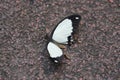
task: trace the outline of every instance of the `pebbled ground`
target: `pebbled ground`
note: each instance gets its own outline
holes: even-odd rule
[[[0,80],[120,80],[120,0],[90,0],[92,1],[86,0],[0,0]],[[70,61],[64,60],[68,64],[64,64],[58,67],[54,65],[49,61],[46,49],[45,49],[47,41],[45,37],[47,33],[46,30],[47,27],[49,33],[51,32],[58,22],[62,19],[67,16],[75,13],[80,14],[82,18],[81,24],[79,28],[80,32],[79,33],[79,38],[81,42],[80,44],[77,44],[70,48],[68,52],[71,59]]]

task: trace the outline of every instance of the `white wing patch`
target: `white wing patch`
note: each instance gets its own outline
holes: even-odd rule
[[[51,42],[49,42],[47,46],[47,48],[51,58],[56,58],[62,56],[63,54],[62,50],[55,44]]]
[[[71,34],[73,31],[72,21],[70,19],[66,19],[64,20],[59,24],[58,25],[55,30],[53,34],[52,39],[59,43],[67,44],[68,38]]]

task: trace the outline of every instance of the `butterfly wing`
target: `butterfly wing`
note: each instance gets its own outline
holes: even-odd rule
[[[63,52],[57,45],[52,42],[49,42],[47,46],[47,49],[49,53],[50,57],[53,62],[58,63],[60,62],[63,54]]]
[[[61,57],[63,54],[62,50],[55,44],[53,42],[49,42],[47,46],[47,49],[51,58],[54,58]]]
[[[79,23],[79,22],[81,19],[82,18],[78,15],[73,15],[69,16],[65,18],[57,25],[52,34],[52,39],[58,43],[64,44],[68,44],[70,38],[75,31],[76,28],[77,30]]]

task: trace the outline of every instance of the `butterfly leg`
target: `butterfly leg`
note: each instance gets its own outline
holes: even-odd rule
[[[65,45],[59,44],[58,45],[61,49],[65,49],[67,47]]]
[[[64,56],[66,59],[71,60],[69,55],[68,54],[64,54]]]

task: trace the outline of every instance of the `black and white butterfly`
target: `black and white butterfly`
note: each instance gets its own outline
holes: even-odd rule
[[[78,29],[79,23],[81,19],[81,16],[79,15],[71,15],[67,17],[66,17],[58,23],[54,30],[53,31],[50,37],[50,40],[47,45],[47,50],[50,56],[51,60],[55,63],[60,63],[61,61],[62,56],[63,58],[63,52],[61,48],[60,48],[58,44],[69,45],[70,46],[72,42],[76,41],[75,40],[74,35]]]

